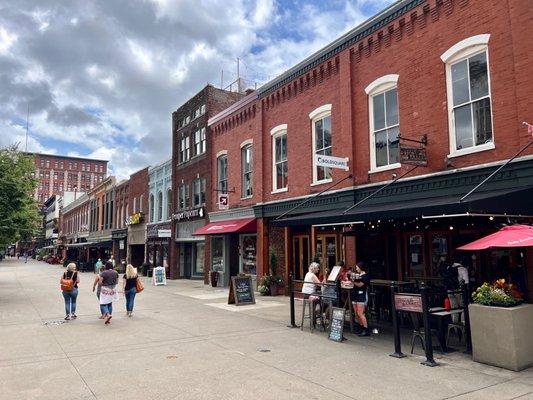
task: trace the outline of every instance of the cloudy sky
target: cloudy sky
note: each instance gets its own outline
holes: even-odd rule
[[[241,58],[241,73],[248,81],[261,83],[269,80],[389,5],[393,0],[334,0],[322,1],[300,0],[107,0],[95,1],[79,0],[0,0],[0,146],[20,142],[24,148],[28,104],[30,111],[30,134],[27,150],[90,157],[110,160],[110,173],[122,178],[144,166],[161,162],[170,157],[171,113],[208,82],[220,87],[221,70],[224,69],[225,85],[236,78],[236,59]]]

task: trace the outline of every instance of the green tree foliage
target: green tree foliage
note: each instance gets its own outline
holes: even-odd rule
[[[37,204],[32,196],[39,182],[34,178],[35,166],[33,156],[25,154],[19,151],[16,146],[12,146],[0,149],[0,246],[8,245],[18,240],[30,240],[38,234],[41,228],[42,221]]]

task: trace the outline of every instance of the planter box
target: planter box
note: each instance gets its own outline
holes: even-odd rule
[[[469,307],[473,353],[474,361],[515,371],[519,371],[533,365],[533,341],[531,337],[533,330],[533,304],[524,304],[514,307],[493,307],[470,303]]]

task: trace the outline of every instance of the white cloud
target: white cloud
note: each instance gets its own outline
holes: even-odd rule
[[[0,54],[7,54],[8,51],[17,39],[17,35],[14,34],[7,31],[4,27],[0,26]]]

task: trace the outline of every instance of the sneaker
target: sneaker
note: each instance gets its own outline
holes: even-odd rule
[[[65,320],[71,320],[71,318],[68,314],[64,319]]]
[[[110,314],[108,314],[105,319],[105,324],[110,324],[110,319],[111,321],[112,315]]]
[[[78,317],[74,314],[72,314],[71,317],[71,319],[75,319]]]

